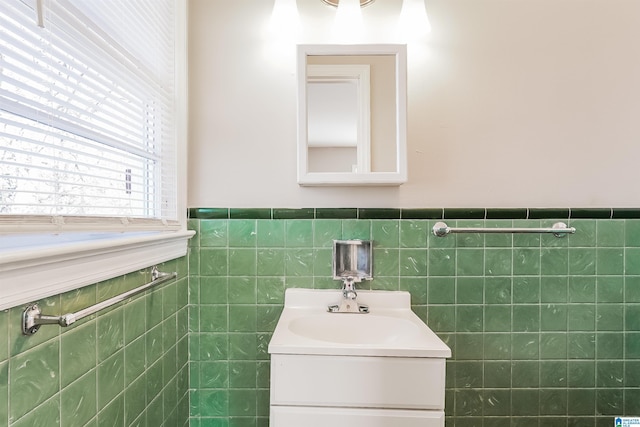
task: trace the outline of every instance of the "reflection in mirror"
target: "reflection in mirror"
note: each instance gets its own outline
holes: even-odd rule
[[[406,180],[406,48],[400,45],[299,45],[299,72],[298,87],[299,93],[298,182],[302,185],[399,185]]]

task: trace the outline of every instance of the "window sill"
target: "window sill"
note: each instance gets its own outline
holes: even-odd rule
[[[112,278],[186,255],[188,240],[195,232],[187,230],[166,232],[112,233],[92,233],[49,235],[29,235],[3,237],[0,246],[0,310],[6,309]]]

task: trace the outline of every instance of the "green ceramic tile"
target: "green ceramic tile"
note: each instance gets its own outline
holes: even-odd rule
[[[628,276],[624,278],[624,300],[629,303],[634,302],[640,302],[640,276]]]
[[[162,355],[163,350],[162,345],[162,325],[157,325],[148,331],[145,337],[145,350],[147,366],[151,365],[153,363],[159,359]]]
[[[456,251],[453,249],[428,249],[428,271],[430,276],[454,276],[456,269]]]
[[[484,308],[484,317],[485,321],[484,328],[485,332],[510,332],[512,327],[511,324],[511,307],[506,305],[486,305]]]
[[[512,344],[511,341],[511,335],[506,333],[484,333],[484,360],[509,360],[512,354],[511,349]]]
[[[454,278],[444,277],[430,277],[428,280],[428,300],[429,304],[451,304],[455,303],[455,298],[456,284]]]
[[[124,425],[124,395],[120,395],[112,401],[98,413],[98,427],[111,427],[115,426]]]
[[[598,275],[622,275],[624,272],[624,248],[598,248],[596,251],[596,271]]]
[[[315,208],[302,208],[300,209],[273,209],[273,219],[315,219]]]
[[[262,332],[273,332],[279,319],[282,310],[281,306],[277,305],[261,305],[257,307],[256,322],[257,325],[256,330]]]
[[[474,415],[479,417],[482,413],[483,404],[482,399],[482,394],[481,390],[475,389],[455,389],[455,398],[454,411],[455,415],[469,417]],[[476,422],[480,421],[479,418]]]
[[[229,218],[234,219],[272,219],[272,210],[269,208],[229,208]]]
[[[125,343],[129,343],[139,337],[145,332],[146,326],[146,301],[144,297],[140,297],[128,302],[124,307],[124,327]]]
[[[574,276],[570,276],[569,281],[569,302],[574,303],[591,303],[595,302],[596,286],[596,282],[595,277]]]
[[[202,277],[199,281],[199,296],[200,294],[199,303],[202,304],[224,304],[228,302],[229,281],[228,277]]]
[[[313,249],[313,255],[314,259],[313,272],[314,276],[319,276],[320,279],[332,280],[333,274],[333,249],[323,248],[321,249]],[[375,270],[374,273],[375,276]]]
[[[596,250],[593,248],[569,248],[569,275],[591,275],[595,274],[596,268]]]
[[[484,249],[470,249],[466,248],[457,250],[456,255],[456,259],[457,263],[456,268],[456,276],[482,276],[484,272]]]
[[[515,248],[513,251],[513,275],[536,275],[541,273],[541,250],[538,248]]]
[[[625,220],[611,220],[607,221],[601,220],[596,222],[596,238],[598,247],[622,247],[625,243]]]
[[[543,331],[566,331],[567,329],[568,308],[566,304],[542,304],[540,310],[540,329]]]
[[[318,247],[333,248],[333,240],[340,240],[342,235],[342,222],[339,220],[331,219],[321,220],[323,219],[313,221],[313,243],[314,247]]]
[[[9,401],[9,361],[0,362],[0,426],[4,427],[8,425],[9,411],[8,403]]]
[[[399,222],[399,244],[401,248],[425,248],[427,245],[427,238],[430,231],[428,227],[429,224],[425,221],[415,220],[404,220]]]
[[[622,387],[624,383],[624,363],[621,361],[598,361],[596,365],[596,387]]]
[[[146,358],[141,356],[145,354],[146,341],[144,337],[140,337],[126,346],[124,350],[125,359],[127,362],[124,367],[124,373],[125,383],[128,384],[132,382],[143,373],[146,365]],[[99,381],[101,380],[100,371],[99,369]]]
[[[512,330],[518,332],[534,332],[540,330],[540,307],[537,305],[514,305],[512,309],[513,317]]]
[[[383,208],[359,208],[358,211],[358,219],[401,219],[401,209]]]
[[[228,300],[230,304],[255,304],[257,297],[257,289],[255,276],[253,277],[230,277],[228,281]]]
[[[209,362],[203,362],[199,364],[199,373],[200,377],[199,382],[201,388],[225,388],[229,387],[229,362],[225,361],[211,361]]]
[[[285,253],[285,274],[288,276],[305,276],[309,277],[313,276],[313,255],[314,253],[312,249],[287,249]]]
[[[470,277],[458,277],[456,281],[456,304],[482,304],[484,297],[484,282],[482,278]]]
[[[228,272],[229,276],[255,276],[257,271],[257,253],[256,249],[238,249],[234,248],[229,250],[228,257]]]
[[[625,274],[630,275],[640,275],[640,248],[634,248],[625,248]]]
[[[257,352],[257,335],[254,333],[233,333],[229,335],[229,354],[228,358],[231,360],[256,360]]]
[[[229,416],[256,416],[256,389],[249,390],[239,389],[229,389]]]
[[[517,360],[526,360],[537,359],[539,356],[539,334],[535,333],[520,332],[512,334],[512,359]]]
[[[54,340],[11,358],[9,374],[9,385],[10,405],[9,409],[10,419],[17,419],[28,413],[35,407],[53,396],[59,389],[60,376],[59,369],[60,358],[59,349],[60,345],[58,340]]]
[[[400,273],[400,251],[397,249],[375,248],[373,250],[373,273],[374,277],[383,276],[390,276],[397,277]]]
[[[233,361],[229,363],[229,388],[248,389],[256,389],[257,371],[257,367],[256,362],[250,361]]]
[[[484,338],[482,334],[472,333],[456,333],[455,356],[456,360],[482,359],[483,355],[483,342]]]
[[[513,302],[515,304],[540,303],[540,277],[534,276],[517,276],[513,278],[512,288]]]
[[[61,368],[61,384],[63,388],[80,377],[90,369],[96,366],[97,349],[96,340],[96,322],[91,323],[75,327],[67,333],[62,335],[60,342]]]
[[[284,302],[284,292],[285,288],[284,283],[284,279],[279,277],[269,278],[271,277],[259,277],[257,280],[257,304],[278,304],[282,305]]]
[[[570,360],[567,364],[568,379],[566,384],[570,387],[581,387],[583,388],[595,386],[595,362],[588,360]]]
[[[285,245],[290,248],[306,248],[313,247],[313,226],[314,222],[310,220],[285,220]]]
[[[570,210],[561,208],[530,208],[528,218],[531,219],[565,219],[569,218]]]
[[[625,308],[625,320],[624,327],[626,331],[633,331],[640,332],[640,304],[627,304]]]
[[[567,275],[569,268],[569,250],[566,248],[542,248],[540,254],[541,258],[540,261],[541,275]]]
[[[228,309],[226,305],[200,305],[200,331],[205,332],[226,332],[228,325]]]
[[[192,352],[191,356],[192,358],[199,357],[199,360],[224,360],[229,358],[229,348],[230,336],[225,333],[205,333],[199,335],[199,353]]]
[[[490,304],[510,304],[512,300],[512,282],[510,278],[502,277],[485,277],[485,303]]]
[[[491,276],[500,276],[511,275],[512,269],[512,252],[508,249],[484,249],[484,274]]]
[[[148,404],[156,398],[161,391],[163,386],[163,367],[162,360],[158,360],[147,368],[145,372],[146,382],[146,400]]]
[[[623,339],[624,335],[621,333],[613,333],[605,332],[596,334],[596,357],[599,359],[624,359],[624,350]]]
[[[567,336],[566,332],[544,332],[540,334],[540,359],[561,359],[566,360],[567,356]],[[566,382],[566,375],[565,377],[564,376]]]
[[[228,271],[229,253],[228,249],[204,249],[204,248],[199,251],[200,274],[204,276],[220,276],[227,275]]]
[[[482,386],[483,380],[483,366],[482,362],[472,361],[456,361],[455,364],[456,375],[455,376],[455,388],[478,388]]]
[[[456,307],[456,332],[481,332],[483,329],[483,310],[481,305],[461,305]]]
[[[358,217],[358,212],[357,208],[317,208],[316,211],[316,219],[354,219]]]
[[[511,382],[511,361],[490,361],[484,363],[484,387],[489,388],[510,388]]]
[[[401,209],[401,215],[402,219],[435,219],[440,220],[444,218],[444,209]]]
[[[514,415],[527,416],[536,415],[540,412],[539,403],[539,390],[535,389],[530,390],[528,389],[513,389],[511,394],[512,398],[512,407],[511,414]]]
[[[424,249],[401,249],[399,255],[400,276],[427,276],[427,251]]]
[[[342,222],[342,227],[343,239],[348,240],[354,239],[367,240],[371,240],[371,220],[360,220],[344,219]]]
[[[230,220],[228,224],[228,245],[231,247],[255,247],[257,240],[257,224],[256,220]]]
[[[400,225],[402,222],[394,220],[377,220],[371,222],[371,238],[374,242],[375,248],[398,248],[400,244]],[[426,246],[426,235],[423,242]]]
[[[61,391],[61,423],[63,426],[72,425],[83,425],[97,414],[96,390],[97,388],[96,371],[92,370],[80,379]]]
[[[451,305],[447,306],[430,306],[428,310],[428,318],[427,325],[435,332],[446,332],[455,331],[455,307]]]
[[[568,389],[568,415],[592,415],[594,411],[595,394],[595,390],[591,389]]]
[[[190,208],[188,213],[190,218],[205,219],[214,219],[225,218],[225,219],[229,217],[229,208]]]
[[[595,356],[595,334],[590,332],[570,332],[568,335],[568,359],[593,359]]]
[[[565,276],[541,276],[540,291],[541,303],[563,303],[568,301],[568,293],[569,279]]]
[[[486,216],[486,210],[483,208],[445,208],[443,218],[446,219],[484,219]]]
[[[200,233],[199,235],[200,247],[225,247],[228,245],[229,233],[229,220],[223,219],[217,219],[215,220],[202,220],[200,223]]]
[[[124,346],[124,311],[121,307],[103,315],[99,315],[97,322],[97,354],[98,362],[102,362]]]
[[[539,387],[540,372],[539,361],[514,361],[512,365],[512,387],[517,388],[535,388]]]
[[[28,414],[11,425],[13,427],[60,427],[60,398],[56,396],[39,406],[34,406],[29,412]]]
[[[565,415],[567,411],[567,390],[551,389],[541,389],[539,397],[540,401],[540,415],[548,416],[551,415]],[[558,422],[558,426],[566,424],[566,418],[562,417]]]
[[[550,360],[548,361],[541,361],[539,366],[540,378],[540,387],[548,388],[563,387],[567,386],[567,360]]]
[[[229,308],[229,331],[236,332],[255,332],[257,325],[257,305],[231,305]]]
[[[285,243],[285,234],[284,229],[285,221],[263,220],[257,220],[256,226],[257,228],[257,246],[262,248],[279,247],[284,247]]]

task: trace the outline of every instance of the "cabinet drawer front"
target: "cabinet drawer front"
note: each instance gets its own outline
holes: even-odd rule
[[[272,355],[271,364],[271,404],[284,405],[377,408],[431,409],[440,410],[444,409],[445,367],[445,359],[417,358],[315,356],[285,355]]]
[[[421,411],[399,410],[373,409],[329,408],[305,407],[284,407],[272,407],[270,417],[270,427],[328,427],[413,427],[444,427],[444,411]]]

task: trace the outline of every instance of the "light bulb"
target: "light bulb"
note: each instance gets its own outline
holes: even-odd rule
[[[427,14],[424,0],[403,0],[403,4],[398,25],[398,30],[400,37],[406,41],[409,41],[422,38],[428,34],[431,30],[430,23]]]
[[[296,0],[275,0],[274,6],[269,24],[269,29],[270,33],[283,38],[297,37],[300,29],[300,23]]]
[[[362,36],[364,28],[360,4],[360,0],[340,0],[338,6],[335,19],[334,30],[334,37],[339,41],[347,42],[354,41],[358,41]]]

